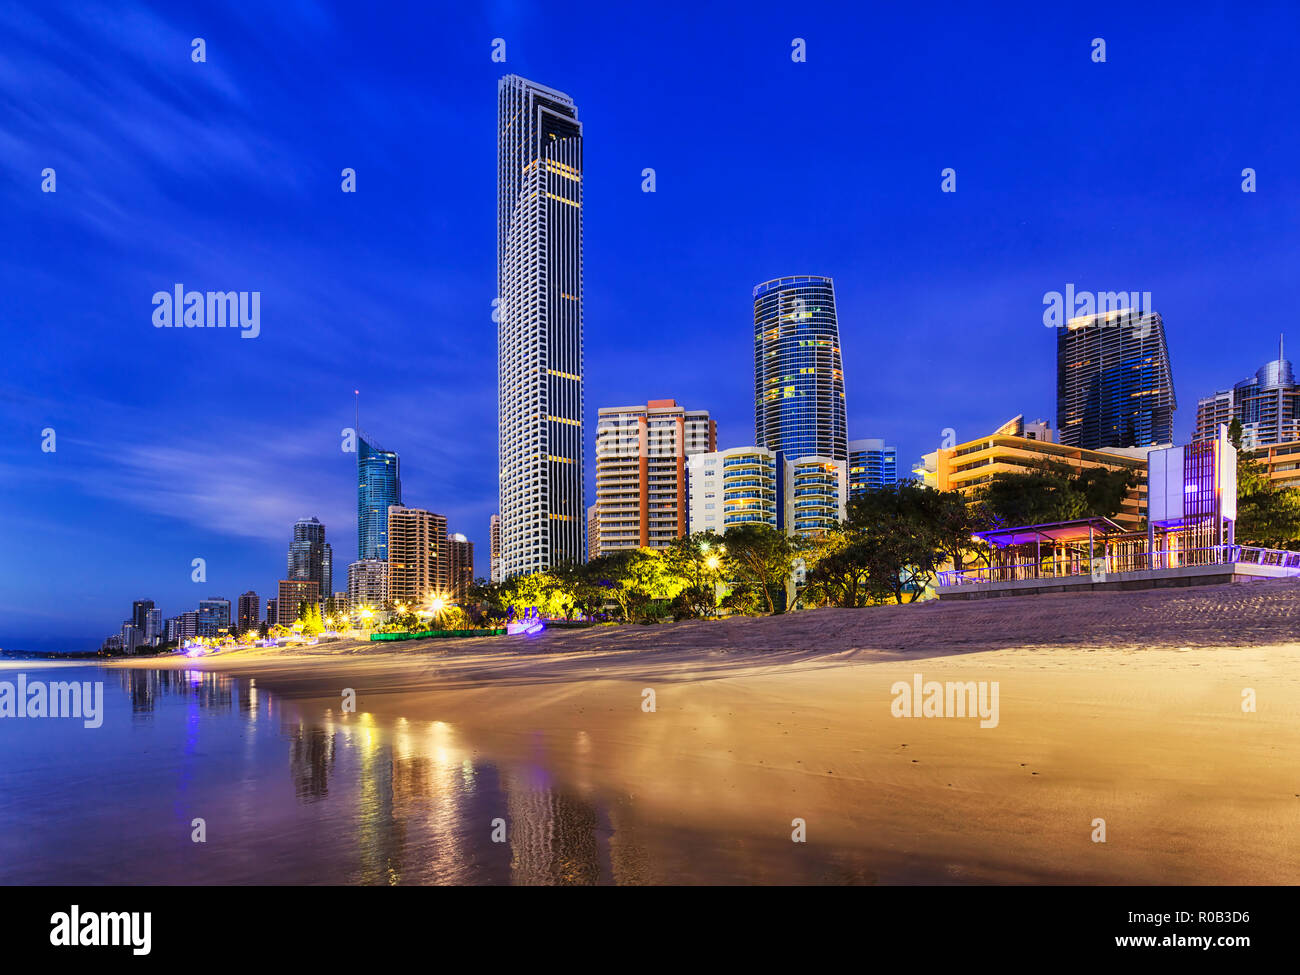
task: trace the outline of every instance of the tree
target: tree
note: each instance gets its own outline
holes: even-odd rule
[[[619,605],[623,618],[627,621],[650,621],[654,618],[649,612],[652,602],[659,600],[672,600],[684,587],[682,580],[669,572],[662,553],[648,548],[618,550],[599,557],[590,563],[591,578],[596,585]]]
[[[681,618],[715,617],[717,610],[717,588],[720,581],[725,551],[722,537],[710,531],[697,533],[676,539],[663,553],[666,570],[683,586],[674,603],[674,615]]]
[[[571,616],[574,609],[590,619],[602,611],[606,601],[607,591],[593,573],[591,563],[567,562],[555,567],[552,571],[557,587],[565,593]]]
[[[859,534],[843,525],[828,534],[817,543],[812,559],[812,565],[807,574],[807,582],[802,598],[809,603],[827,604],[843,608],[854,608],[867,605],[869,597],[868,574],[870,550]]]
[[[303,602],[298,621],[301,625],[301,632],[307,636],[317,635],[322,632],[324,628],[319,605],[309,602]]]
[[[747,587],[766,608],[767,612],[774,615],[785,611],[786,584],[791,574],[794,560],[802,546],[777,529],[761,524],[746,524],[731,527],[724,532],[725,571],[741,587]]]
[[[891,598],[900,603],[915,601],[930,583],[938,569],[955,554],[958,558],[971,544],[968,516],[957,509],[962,500],[951,492],[940,492],[911,480],[864,492],[849,505],[849,516],[844,525],[856,544],[849,550],[853,559],[866,568],[865,586],[871,601],[882,602]]]

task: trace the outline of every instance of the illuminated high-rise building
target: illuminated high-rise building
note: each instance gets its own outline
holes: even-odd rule
[[[391,603],[413,610],[428,605],[432,598],[446,597],[450,584],[447,526],[446,516],[422,509],[394,506],[388,512],[389,519],[388,598]]]
[[[1092,450],[1154,446],[1173,442],[1173,418],[1176,402],[1162,316],[1150,310],[1122,309],[1071,318],[1057,333],[1057,425],[1060,444]]]
[[[242,633],[251,629],[257,628],[260,622],[260,597],[256,592],[251,590],[239,595],[237,603],[237,632]]]
[[[893,485],[897,480],[896,448],[885,444],[883,439],[868,438],[851,440],[848,444],[849,459],[848,468],[848,494],[850,500],[869,491]]]
[[[687,463],[690,456],[716,450],[716,424],[705,410],[687,410],[668,398],[634,406],[599,409],[595,448],[596,460],[596,502],[594,522],[589,519],[589,548],[605,555],[621,549],[649,548],[662,550],[688,533],[688,502]]]
[[[514,75],[500,78],[498,96],[498,308],[499,484],[501,531],[501,575],[506,578],[584,559],[583,312],[583,132],[573,100],[566,94]]]
[[[492,583],[501,583],[503,579],[501,568],[501,526],[499,514],[494,514],[490,517],[489,528],[489,578]]]
[[[754,288],[754,344],[756,445],[773,451],[786,461],[817,455],[847,462],[847,428],[844,378],[833,281],[830,277],[794,276],[769,280]]]
[[[389,506],[401,504],[400,460],[397,453],[382,449],[358,430],[357,437],[358,504],[358,561],[387,559],[387,514]]]
[[[325,539],[325,527],[316,517],[297,520],[293,530],[293,539],[288,550],[286,578],[290,580],[310,580],[316,582],[318,595],[332,593],[332,547]]]
[[[1217,438],[1219,424],[1230,424],[1234,418],[1242,424],[1242,445],[1246,450],[1300,441],[1300,384],[1296,380],[1292,364],[1285,358],[1281,337],[1278,358],[1261,366],[1252,377],[1237,383],[1229,390],[1222,390],[1198,401],[1195,439],[1200,442]]]
[[[447,545],[448,567],[448,581],[447,594],[458,604],[465,604],[469,599],[471,589],[474,583],[474,545],[464,534],[455,533],[449,535]]]

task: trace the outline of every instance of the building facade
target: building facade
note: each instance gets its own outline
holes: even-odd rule
[[[749,446],[692,455],[688,460],[689,506],[689,533],[709,531],[722,534],[729,528],[747,524],[764,524],[776,529],[778,522],[778,478],[776,452],[760,447]]]
[[[897,483],[897,452],[895,447],[886,445],[882,439],[868,439],[854,439],[848,442],[848,494],[850,499],[871,490],[875,490]]]
[[[1173,442],[1173,418],[1176,402],[1163,322],[1159,313],[1125,309],[1072,318],[1057,333],[1057,428],[1061,444],[1093,450],[1167,445]]]
[[[637,548],[663,549],[689,532],[687,460],[692,456],[717,450],[716,425],[707,412],[686,410],[670,399],[650,400],[646,405],[599,409],[595,448],[596,468],[595,540],[589,519],[589,547],[602,554]]]
[[[468,602],[474,581],[474,545],[464,534],[456,533],[448,536],[448,584],[447,591],[453,601],[462,605]]]
[[[366,559],[351,563],[348,568],[348,601],[350,609],[357,610],[364,606],[376,610],[382,608],[388,601],[388,566],[386,560]],[[384,537],[388,538],[388,530],[385,526]]]
[[[260,621],[260,598],[256,592],[251,590],[239,595],[237,603],[237,624],[238,632],[242,633],[248,630],[258,628]]]
[[[198,607],[198,628],[197,635],[205,637],[215,637],[231,629],[231,602],[227,599],[220,597],[212,597],[200,600]]]
[[[161,610],[156,608],[149,608],[145,614],[144,639],[147,645],[156,646],[163,641],[165,635]]]
[[[397,453],[382,449],[358,430],[357,437],[358,500],[358,560],[383,560],[387,558],[387,511],[391,505],[401,505],[400,459]]]
[[[848,461],[845,386],[833,280],[827,276],[792,276],[769,280],[754,288],[754,349],[756,445],[773,451],[781,458],[824,456],[840,461]]]
[[[847,462],[827,457],[813,456],[786,462],[782,473],[784,482],[781,494],[784,509],[782,521],[787,534],[813,537],[821,535],[839,525],[847,517],[848,479]]]
[[[290,627],[299,620],[303,605],[319,606],[321,602],[319,589],[315,580],[280,580],[278,584],[278,593],[276,601],[277,618],[276,622],[280,625]]]
[[[1027,430],[1022,417],[1017,417],[990,435],[937,450],[926,455],[914,471],[926,485],[942,491],[957,490],[970,497],[999,474],[1035,472],[1043,462],[1063,465],[1077,471],[1093,468],[1130,471],[1138,482],[1127,492],[1121,510],[1110,519],[1122,527],[1132,530],[1141,529],[1146,511],[1147,448],[1118,448],[1106,451],[1092,451],[1040,439],[1042,429]]]
[[[1284,350],[1280,338],[1278,359],[1264,364],[1252,377],[1235,384],[1231,390],[1218,391],[1212,396],[1199,400],[1195,436],[1196,441],[1215,440],[1220,424],[1230,424],[1234,418],[1242,424],[1242,448],[1247,450],[1300,441],[1300,385],[1296,382],[1292,365],[1284,356]]]
[[[504,578],[501,571],[501,529],[500,516],[495,514],[490,517],[489,526],[489,578],[492,583],[500,583]]]
[[[293,533],[293,539],[289,547],[287,559],[287,579],[315,581],[319,595],[333,592],[332,561],[332,548],[325,538],[325,526],[313,517],[295,522]]]
[[[408,507],[394,506],[389,508],[388,600],[395,606],[404,606],[411,611],[428,604],[433,596],[447,596],[450,584],[446,517],[430,511]]]
[[[499,478],[502,577],[506,578],[584,559],[583,312],[583,131],[573,99],[563,93],[515,75],[500,78],[498,94],[498,308]]]

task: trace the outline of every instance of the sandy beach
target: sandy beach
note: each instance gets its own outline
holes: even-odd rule
[[[298,651],[242,651],[202,659],[154,658],[112,665],[214,670],[249,679],[323,722],[360,723],[385,731],[431,721],[472,741],[477,752],[507,767],[543,766],[575,795],[600,795],[662,841],[654,850],[616,850],[615,878],[628,882],[674,882],[674,864],[696,856],[745,857],[752,879],[870,883],[1300,884],[1300,583],[1287,580],[1173,591],[1094,593],[853,610],[816,610],[769,618],[548,631],[538,637],[325,645]],[[926,681],[998,682],[997,727],[982,727],[979,717],[894,717],[895,683],[912,684],[917,673]],[[356,690],[356,714],[340,709],[345,687]],[[807,844],[790,842],[795,819],[806,823]],[[655,711],[642,710],[646,689],[654,691]],[[1093,842],[1098,819],[1105,821],[1105,843]],[[1242,710],[1248,688],[1257,710]]]

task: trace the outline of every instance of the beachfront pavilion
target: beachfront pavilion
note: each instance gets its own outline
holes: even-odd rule
[[[1110,519],[1102,517],[1088,517],[1061,522],[1001,528],[976,533],[974,537],[988,546],[990,565],[986,568],[965,570],[964,576],[977,576],[990,581],[1005,581],[1049,578],[1093,573],[1097,559],[1103,559],[1109,571],[1124,571],[1146,567],[1146,534],[1127,530]]]

